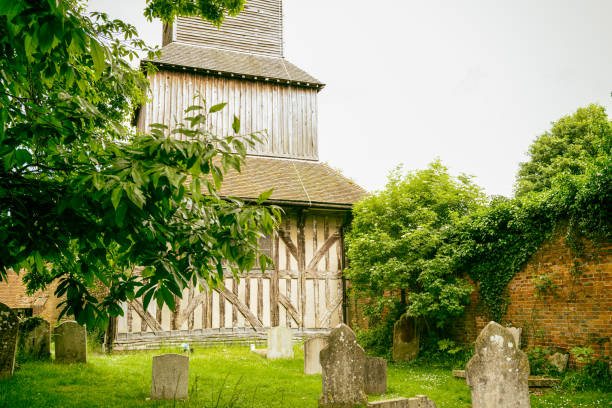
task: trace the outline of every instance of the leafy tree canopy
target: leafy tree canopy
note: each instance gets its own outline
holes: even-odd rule
[[[574,114],[566,116],[553,123],[551,130],[546,132],[537,138],[529,148],[529,161],[521,163],[516,182],[515,188],[517,196],[533,191],[541,191],[551,188],[554,177],[564,173],[573,175],[584,174],[588,164],[598,157],[609,156],[612,148],[612,126],[603,107],[598,105],[589,105],[588,107],[578,109]]]
[[[406,309],[410,315],[423,319],[432,327],[442,327],[463,310],[472,288],[436,257],[446,230],[459,218],[479,208],[484,203],[484,195],[468,176],[453,177],[439,161],[435,161],[427,169],[408,173],[403,177],[398,170],[392,173],[384,190],[367,197],[355,206],[352,227],[347,236],[349,267],[347,274],[355,295],[370,299],[369,305],[362,309],[372,322],[383,322],[379,319],[386,313],[391,315],[390,324]],[[406,304],[402,298],[403,292],[406,296]]]
[[[6,278],[7,269],[22,270],[30,291],[45,287],[49,283],[59,279],[57,294],[66,296],[63,312],[73,314],[80,323],[104,325],[109,315],[115,316],[123,313],[117,303],[142,295],[146,304],[153,300],[173,308],[175,299],[189,283],[213,286],[218,283],[225,267],[235,272],[252,268],[258,257],[264,269],[269,260],[258,252],[257,241],[262,233],[271,233],[278,219],[279,208],[245,204],[238,200],[224,200],[217,195],[225,170],[242,166],[247,146],[258,142],[258,135],[239,135],[240,121],[234,118],[234,136],[220,138],[205,131],[209,116],[222,109],[224,104],[208,107],[204,103],[187,109],[187,117],[171,131],[163,126],[152,126],[151,134],[134,134],[126,125],[136,106],[145,101],[147,84],[144,74],[128,65],[138,51],[153,52],[136,35],[134,27],[99,13],[85,17],[83,7],[76,1],[0,0],[0,203],[0,280]],[[98,281],[110,288],[107,298],[97,300],[89,290]],[[135,266],[145,267],[138,274]]]
[[[145,10],[145,15],[150,21],[154,18],[159,18],[166,22],[172,22],[178,16],[199,16],[218,26],[224,21],[225,16],[236,16],[243,8],[245,0],[147,0],[147,6]]]

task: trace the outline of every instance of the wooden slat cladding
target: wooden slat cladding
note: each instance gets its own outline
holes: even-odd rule
[[[197,17],[178,17],[174,23],[172,39],[179,42],[195,45],[224,49],[234,51],[279,57],[283,55],[282,20],[282,7],[281,0],[249,0],[246,4],[244,10],[235,17],[228,17],[219,28]]]
[[[199,287],[186,288],[183,292],[183,300],[177,303],[179,309],[172,314],[166,307],[159,311],[153,302],[145,312],[140,300],[122,306],[128,313],[118,319],[119,332],[186,330],[217,328],[253,328],[277,326],[296,327],[308,329],[333,327],[342,321],[342,269],[342,261],[335,258],[341,255],[341,228],[344,217],[343,212],[323,212],[305,211],[301,213],[288,212],[280,229],[274,237],[272,257],[276,267],[263,273],[259,270],[252,270],[236,279],[229,274],[224,278],[225,287],[217,289],[211,293],[201,292]]]
[[[195,103],[194,98],[198,94],[205,100],[208,107],[223,102],[229,103],[224,110],[211,116],[210,129],[214,134],[227,136],[233,134],[231,126],[234,115],[241,119],[241,135],[265,130],[267,137],[263,143],[249,150],[249,154],[258,155],[318,160],[317,129],[317,90],[283,84],[252,81],[193,73],[162,70],[152,75],[150,81],[152,99],[140,111],[137,123],[140,130],[148,131],[148,125],[155,123],[162,123],[172,128],[184,115],[184,110]]]

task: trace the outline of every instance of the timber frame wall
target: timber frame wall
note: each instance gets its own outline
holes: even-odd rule
[[[342,274],[344,258],[342,229],[347,215],[346,211],[318,210],[285,208],[286,214],[280,227],[271,239],[271,255],[275,265],[274,269],[262,273],[260,269],[255,269],[237,279],[229,275],[224,278],[224,287],[209,291],[191,287],[184,290],[183,299],[177,299],[176,309],[174,313],[165,306],[160,310],[153,301],[145,312],[140,299],[124,304],[124,316],[118,318],[119,340],[122,333],[164,332],[177,330],[192,331],[211,329],[260,329],[269,327],[282,326],[303,330],[314,329],[328,329],[343,321],[344,292]]]

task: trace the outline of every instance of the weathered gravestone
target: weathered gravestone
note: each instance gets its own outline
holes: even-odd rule
[[[322,369],[322,393],[319,399],[319,407],[334,408],[349,408],[367,404],[367,398],[365,391],[365,366],[366,358],[364,350],[357,342],[355,333],[345,324],[341,324],[334,328],[328,338],[328,345],[320,353],[320,358]]]
[[[61,363],[66,363],[87,362],[87,339],[85,327],[81,326],[74,321],[66,321],[57,326],[54,331],[55,347],[55,361]]]
[[[25,360],[44,360],[50,358],[50,323],[39,317],[32,317],[23,320],[20,324],[19,337],[19,358]]]
[[[290,359],[294,357],[292,342],[292,332],[290,328],[282,327],[275,327],[268,330],[267,351],[266,357],[269,359]]]
[[[374,357],[367,357],[365,365],[365,390],[366,394],[385,394],[387,387],[387,362],[384,358]]]
[[[569,359],[569,354],[565,354],[557,352],[556,352],[548,358],[549,362],[559,371],[557,372],[564,372],[567,368],[568,363]]]
[[[382,400],[368,403],[367,407],[370,408],[437,408],[436,404],[431,400],[427,397],[423,395],[419,395],[411,398],[403,398],[403,397],[386,400]]]
[[[17,316],[9,307],[2,303],[0,303],[0,379],[11,377],[13,375],[17,342],[19,327],[19,321]]]
[[[151,390],[151,399],[169,399],[176,400],[188,398],[189,366],[189,357],[183,355],[170,353],[156,356],[153,356]]]
[[[526,354],[518,349],[514,338],[508,329],[494,322],[490,322],[480,333],[475,344],[476,353],[467,364],[466,371],[466,380],[471,390],[472,408],[525,408],[530,406],[529,390],[528,386],[529,366]]]
[[[510,332],[514,338],[515,342],[517,348],[520,348],[521,342],[522,328],[512,327],[507,327],[507,328]]]
[[[322,374],[322,369],[320,361],[320,351],[328,345],[328,340],[324,337],[316,337],[307,340],[304,344],[304,374]]]
[[[404,313],[394,325],[393,348],[393,352],[392,356],[394,361],[408,361],[413,359],[418,355],[419,349],[419,335],[416,326],[416,320]]]

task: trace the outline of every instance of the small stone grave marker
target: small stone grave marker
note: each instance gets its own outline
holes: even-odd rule
[[[23,320],[20,325],[19,340],[19,358],[26,360],[46,360],[50,358],[50,324],[45,320],[39,317],[32,317]]]
[[[151,392],[151,399],[157,399],[182,400],[188,398],[189,368],[189,357],[184,355],[170,353],[153,357],[152,369]]]
[[[394,325],[393,348],[393,352],[392,356],[394,361],[409,361],[413,359],[418,355],[419,349],[419,337],[416,326],[416,320],[404,313]]]
[[[384,358],[374,357],[369,357],[366,359],[365,370],[365,390],[366,394],[385,394],[387,387],[387,362]]]
[[[472,408],[525,408],[530,407],[530,401],[528,384],[529,366],[526,354],[518,349],[515,339],[509,330],[494,322],[490,322],[480,333],[475,344],[476,353],[467,364],[466,371],[466,380],[471,390]]]
[[[292,332],[290,328],[282,327],[273,327],[268,332],[268,337],[266,358],[271,359],[290,359],[294,357],[292,342]]]
[[[61,363],[68,363],[87,362],[87,339],[85,327],[81,326],[74,321],[66,321],[57,326],[54,331],[55,347],[55,361]]]
[[[364,350],[357,342],[355,333],[345,324],[341,324],[334,328],[328,338],[328,345],[320,353],[320,358],[322,369],[322,393],[319,399],[319,407],[334,408],[340,407],[348,408],[367,404],[367,397],[365,393],[365,366],[366,358]]]
[[[310,375],[313,374],[322,374],[322,369],[320,361],[320,351],[327,346],[328,342],[327,338],[323,337],[316,337],[307,340],[304,344],[304,374]]]
[[[11,377],[13,375],[19,326],[19,321],[17,316],[9,307],[2,303],[0,303],[0,379]]]
[[[558,372],[564,372],[567,368],[568,363],[569,359],[569,354],[565,354],[557,352],[552,355],[549,358],[550,363],[556,368]]]

